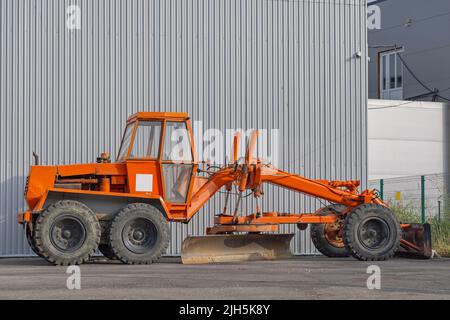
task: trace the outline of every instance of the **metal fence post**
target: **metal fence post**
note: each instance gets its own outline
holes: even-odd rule
[[[441,221],[441,202],[442,201],[438,200],[438,220]]]
[[[384,200],[384,179],[380,179],[380,196],[381,200]]]
[[[421,177],[421,216],[422,224],[426,223],[425,222],[425,177],[423,174]]]

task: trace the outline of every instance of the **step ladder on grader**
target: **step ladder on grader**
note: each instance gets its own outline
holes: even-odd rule
[[[187,236],[182,245],[182,263],[189,264],[285,258],[291,256],[290,245],[293,234],[278,234],[280,224],[293,224],[302,230],[310,226],[311,238],[318,251],[329,257],[354,257],[360,260],[385,260],[398,253],[426,258],[431,256],[430,225],[400,223],[375,190],[358,191],[359,181],[340,181],[314,180],[280,170],[254,156],[258,132],[254,131],[248,141],[244,158],[238,157],[239,135],[234,136],[232,162],[220,168],[212,167],[206,170],[200,170],[195,151],[190,121],[187,113],[138,112],[128,119],[116,161],[112,163],[108,154],[101,154],[96,163],[84,164],[41,166],[38,161],[31,167],[26,186],[25,197],[30,209],[19,213],[18,220],[24,227],[29,244],[36,254],[52,263],[61,265],[78,264],[85,262],[99,249],[105,257],[131,264],[155,263],[166,251],[170,240],[169,222],[189,222],[208,200],[223,188],[226,194],[224,211],[215,216],[215,224],[206,230],[206,236]],[[259,203],[265,182],[327,201],[331,204],[311,213],[263,212],[258,204],[256,213],[241,216],[240,207],[244,193],[252,195]],[[237,196],[235,208],[229,211],[229,201],[232,194]],[[181,141],[188,148],[177,149]]]

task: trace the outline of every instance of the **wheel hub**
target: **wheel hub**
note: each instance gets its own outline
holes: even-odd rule
[[[129,250],[135,253],[140,254],[146,253],[152,249],[155,246],[157,238],[157,229],[151,220],[143,218],[136,218],[129,221],[124,227],[122,233],[122,240],[125,246]]]
[[[144,238],[144,233],[140,230],[136,230],[135,232],[134,230],[133,236],[134,240],[140,241],[141,240]]]
[[[340,248],[344,247],[344,245],[342,235],[343,223],[341,218],[339,221],[333,223],[329,223],[325,224],[324,229],[325,237],[330,244],[338,248]]]
[[[383,246],[386,241],[389,234],[389,228],[386,222],[379,218],[371,218],[362,222],[360,227],[358,231],[358,236],[361,242],[366,248],[370,250],[374,250],[378,249]]]
[[[71,233],[71,231],[69,230],[64,230],[62,234],[62,237],[65,239],[70,239]]]
[[[78,218],[68,215],[63,215],[54,221],[50,229],[50,239],[53,245],[59,250],[63,252],[73,252],[80,248],[83,244],[86,238],[86,230],[82,222]]]

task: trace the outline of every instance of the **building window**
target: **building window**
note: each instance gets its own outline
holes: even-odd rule
[[[401,61],[399,57],[399,53],[403,52],[403,49],[397,49],[380,53],[379,65],[380,75],[380,82],[379,86],[380,90],[380,99],[403,100],[403,66]]]

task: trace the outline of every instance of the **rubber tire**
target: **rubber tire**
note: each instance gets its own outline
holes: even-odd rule
[[[61,200],[51,205],[37,218],[35,227],[34,236],[36,247],[40,255],[48,261],[56,265],[68,265],[81,264],[90,259],[97,249],[100,241],[101,233],[100,224],[93,211],[83,204],[79,202],[71,200]],[[53,245],[49,235],[51,226],[60,214],[69,214],[82,222],[86,232],[84,242],[79,249],[73,252],[63,252]]]
[[[381,261],[386,260],[392,257],[398,249],[400,245],[401,230],[400,225],[395,216],[390,209],[384,206],[375,204],[362,204],[353,209],[351,212],[347,214],[344,224],[343,236],[345,245],[353,257],[362,261]],[[361,243],[357,235],[360,224],[365,220],[371,217],[376,217],[383,220],[387,225],[390,230],[388,240],[384,246],[375,250],[368,249]]]
[[[30,231],[28,226],[25,226],[25,230],[27,242],[30,247],[35,254],[42,258],[44,258],[39,252],[37,248],[36,247],[34,236],[32,231]]]
[[[116,257],[125,264],[150,264],[157,261],[166,251],[168,247],[170,238],[169,227],[168,223],[161,211],[151,205],[143,203],[134,203],[126,206],[118,212],[112,221],[109,234],[108,241]],[[137,218],[140,217],[150,220],[157,229],[157,239],[155,244],[151,250],[142,254],[138,254],[131,251],[124,245],[122,238],[122,231],[126,223],[131,219]]]
[[[113,260],[117,259],[111,246],[107,244],[100,244],[98,247],[99,251],[101,252],[103,256],[111,260]]]
[[[349,257],[350,253],[345,245],[341,248],[336,247],[329,243],[324,234],[325,224],[316,224],[310,224],[311,230],[310,228],[311,239],[314,245],[319,252],[328,257],[333,258],[340,258]],[[321,208],[318,213],[318,215],[328,215],[330,211],[341,212],[347,208],[347,207],[343,205],[336,204]]]

